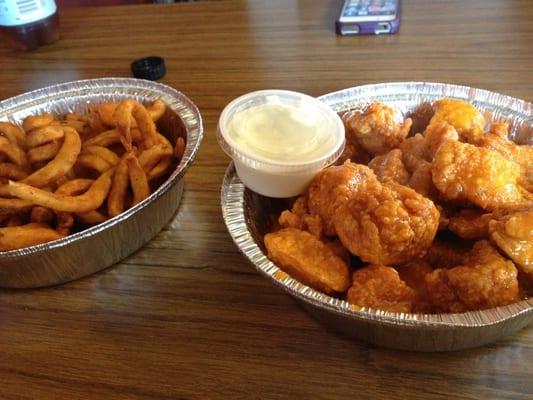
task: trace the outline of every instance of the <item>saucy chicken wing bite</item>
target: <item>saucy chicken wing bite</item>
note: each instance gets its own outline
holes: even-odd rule
[[[475,143],[484,133],[485,119],[479,110],[471,104],[461,100],[448,98],[444,98],[436,101],[432,104],[434,112],[427,129],[437,123],[445,122],[454,127],[459,135],[460,140],[471,143]]]
[[[439,222],[439,213],[433,202],[409,188],[392,181],[379,182],[368,167],[360,166],[371,172],[371,178],[359,183],[351,193],[349,198],[342,202],[333,215],[334,227],[336,232],[344,246],[353,254],[359,256],[363,261],[376,264],[393,265],[402,263],[423,255],[435,237]]]
[[[511,258],[522,271],[533,278],[533,208],[527,210],[515,212],[490,221],[488,227],[491,239],[507,256]]]
[[[433,182],[445,200],[467,201],[489,211],[499,208],[506,208],[523,206],[529,204],[533,201],[533,195],[526,190],[520,183],[520,170],[516,164],[506,159],[497,152],[452,140],[447,140],[439,147],[433,161],[432,172]]]
[[[396,312],[411,312],[416,299],[416,294],[414,290],[408,286],[400,278],[399,274],[394,268],[382,265],[370,265],[357,270],[353,273],[352,284],[347,294],[347,301],[350,303],[360,307],[369,307],[381,310]]]
[[[313,179],[308,189],[308,207],[311,214],[319,216],[323,223],[325,236],[334,236],[336,233],[333,223],[333,217],[342,203],[348,200],[361,184],[367,181],[377,181],[377,179],[371,170],[365,166],[347,161],[342,165],[329,167],[323,170]]]
[[[310,233],[292,228],[285,228],[273,233],[265,234],[264,242],[268,252],[268,257],[282,269],[296,279],[305,284],[329,294],[346,291],[350,285],[350,270],[346,262],[336,255],[332,249]]]
[[[380,155],[373,158],[368,165],[374,172],[378,178],[382,181],[389,179],[403,185],[407,184],[409,180],[409,174],[404,165],[402,159],[403,157],[401,149],[394,149],[384,155]]]
[[[504,123],[493,123],[488,133],[484,135],[477,141],[476,145],[495,151],[502,155],[506,159],[515,163],[520,167],[521,179],[522,184],[530,191],[533,191],[533,146],[529,145],[519,145],[515,143],[508,138],[508,125]]]
[[[399,122],[399,115],[395,109],[381,102],[375,101],[362,110],[354,110],[344,115],[347,142],[354,142],[359,144],[364,150],[372,155],[384,154],[392,149],[397,147],[408,134],[412,123],[411,119],[407,118],[403,122]]]
[[[479,241],[464,258],[461,264],[449,269],[441,268],[435,270],[426,276],[427,289],[430,301],[437,312],[451,312],[458,313],[473,310],[477,310],[506,305],[520,300],[517,276],[517,270],[513,262],[502,257],[496,249],[490,245],[488,241]]]
[[[318,238],[323,238],[323,227],[322,222],[319,216],[309,214],[307,204],[307,200],[305,196],[301,196],[296,199],[291,208],[291,210],[285,210],[279,215],[278,222],[281,228],[294,228],[306,231],[312,234]]]

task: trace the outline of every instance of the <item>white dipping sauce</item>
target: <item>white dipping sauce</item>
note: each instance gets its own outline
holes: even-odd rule
[[[345,141],[343,124],[339,116],[328,106],[313,97],[297,92],[273,89],[253,92],[237,97],[225,107],[220,116],[217,131],[217,139],[222,148],[232,159],[237,173],[242,182],[250,189],[265,196],[283,198],[292,197],[303,193],[313,178],[320,170],[333,163],[343,151]]]
[[[336,136],[331,134],[331,124],[321,112],[317,112],[316,107],[306,106],[304,102],[301,106],[282,104],[268,103],[251,107],[235,114],[228,125],[228,135],[239,150],[253,156],[279,161],[307,162],[313,160],[330,151],[336,140]]]

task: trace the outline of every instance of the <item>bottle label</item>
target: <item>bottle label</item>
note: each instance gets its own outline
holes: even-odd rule
[[[0,26],[16,26],[34,22],[46,18],[55,13],[57,8],[54,0],[0,0]]]

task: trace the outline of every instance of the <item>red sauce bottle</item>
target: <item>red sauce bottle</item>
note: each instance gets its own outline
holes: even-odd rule
[[[0,30],[4,39],[14,48],[18,50],[33,50],[45,44],[51,43],[59,39],[59,24],[57,12],[57,7],[54,0],[0,0]]]

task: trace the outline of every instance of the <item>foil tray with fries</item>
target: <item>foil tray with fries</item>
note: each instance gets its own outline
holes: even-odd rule
[[[88,275],[114,264],[138,249],[155,236],[176,212],[183,193],[183,176],[197,152],[203,135],[202,118],[196,106],[183,94],[163,84],[129,78],[104,78],[78,81],[48,87],[23,94],[0,102],[0,119],[3,123],[3,158],[8,178],[2,185],[3,250],[0,254],[0,287],[15,288],[39,287],[59,284]],[[51,236],[33,241],[23,237],[27,233]],[[98,195],[102,197],[98,203],[99,209],[91,209],[91,204]],[[62,229],[62,221],[70,221],[67,229]],[[22,211],[16,214],[10,208],[20,207]],[[33,242],[37,245],[16,245]],[[64,135],[54,141],[56,134]],[[45,223],[47,217],[54,222]]]
[[[310,313],[328,326],[349,336],[385,347],[415,351],[448,351],[476,347],[502,338],[530,324],[533,319],[533,299],[525,295],[506,305],[463,312],[395,312],[357,306],[348,302],[343,295],[330,295],[306,285],[295,279],[269,259],[264,237],[279,228],[278,218],[282,210],[289,208],[289,199],[276,199],[263,196],[248,189],[243,185],[231,163],[226,172],[221,191],[221,200],[224,219],[230,234],[241,252],[251,261],[257,270],[268,277],[278,286],[293,296]],[[475,106],[484,116],[487,122],[502,122],[508,124],[510,137],[516,144],[533,144],[533,104],[507,96],[485,90],[449,84],[416,82],[399,82],[360,86],[331,93],[318,98],[340,114],[346,111],[364,107],[376,100],[394,107],[406,118],[422,103],[448,98],[463,100]]]

